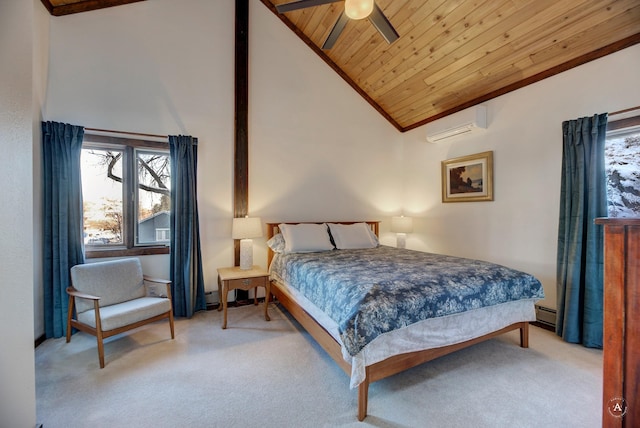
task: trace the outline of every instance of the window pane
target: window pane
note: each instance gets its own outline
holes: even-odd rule
[[[608,209],[610,217],[640,217],[640,128],[608,133],[605,149],[605,158],[607,179]]]
[[[81,154],[81,168],[83,196],[84,236],[85,244],[92,245],[123,244],[123,216],[122,151],[90,148],[84,148]]]
[[[168,153],[162,152],[136,150],[137,183],[137,244],[168,244],[170,237],[169,231],[170,225],[170,161]]]

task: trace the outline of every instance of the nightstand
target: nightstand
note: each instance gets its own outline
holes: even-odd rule
[[[258,287],[265,287],[265,302],[264,313],[266,321],[270,321],[267,310],[270,290],[269,272],[258,266],[254,265],[251,269],[245,270],[241,270],[239,266],[233,267],[218,268],[218,293],[221,303],[218,309],[223,311],[223,320],[222,329],[226,329],[227,325],[227,295],[229,291],[234,289],[249,290]],[[257,305],[257,290],[255,291],[254,304]]]

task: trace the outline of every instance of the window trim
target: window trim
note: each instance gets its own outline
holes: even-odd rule
[[[89,259],[94,258],[121,257],[150,255],[170,254],[170,249],[169,245],[160,246],[158,245],[152,245],[154,246],[149,246],[129,248],[121,247],[100,248],[92,247],[89,249],[85,248],[85,258]]]
[[[85,246],[85,259],[98,258],[170,254],[170,244],[135,244],[135,232],[136,210],[131,193],[124,188],[123,203],[123,215],[126,223],[123,232],[123,244],[103,247],[93,245]],[[89,133],[84,134],[82,149],[93,147],[97,149],[113,148],[123,150],[125,158],[131,156],[135,158],[135,149],[169,151],[168,141],[156,141],[109,136]],[[135,162],[123,162],[123,187],[136,176]]]
[[[629,117],[616,120],[609,120],[607,124],[607,134],[613,131],[622,130],[635,127],[640,126],[640,115],[637,116]]]

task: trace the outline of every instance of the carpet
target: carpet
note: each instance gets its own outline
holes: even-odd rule
[[[197,312],[192,319],[176,319],[176,340],[171,340],[167,322],[158,322],[105,340],[105,369],[99,369],[95,337],[82,333],[74,334],[68,345],[64,338],[47,340],[36,348],[36,392],[37,422],[45,428],[104,427],[435,427],[601,427],[602,352],[563,342],[553,333],[534,326],[530,327],[530,349],[521,349],[516,331],[440,358],[370,385],[367,419],[357,422],[357,390],[349,390],[349,378],[309,335],[279,306],[270,304],[271,322],[264,321],[262,305],[229,308],[227,330],[221,330],[222,313],[215,311]]]

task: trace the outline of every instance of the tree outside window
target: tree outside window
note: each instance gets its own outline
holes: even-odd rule
[[[607,176],[608,210],[609,217],[640,217],[640,126],[632,126],[618,129],[608,132],[605,148],[605,167]]]

